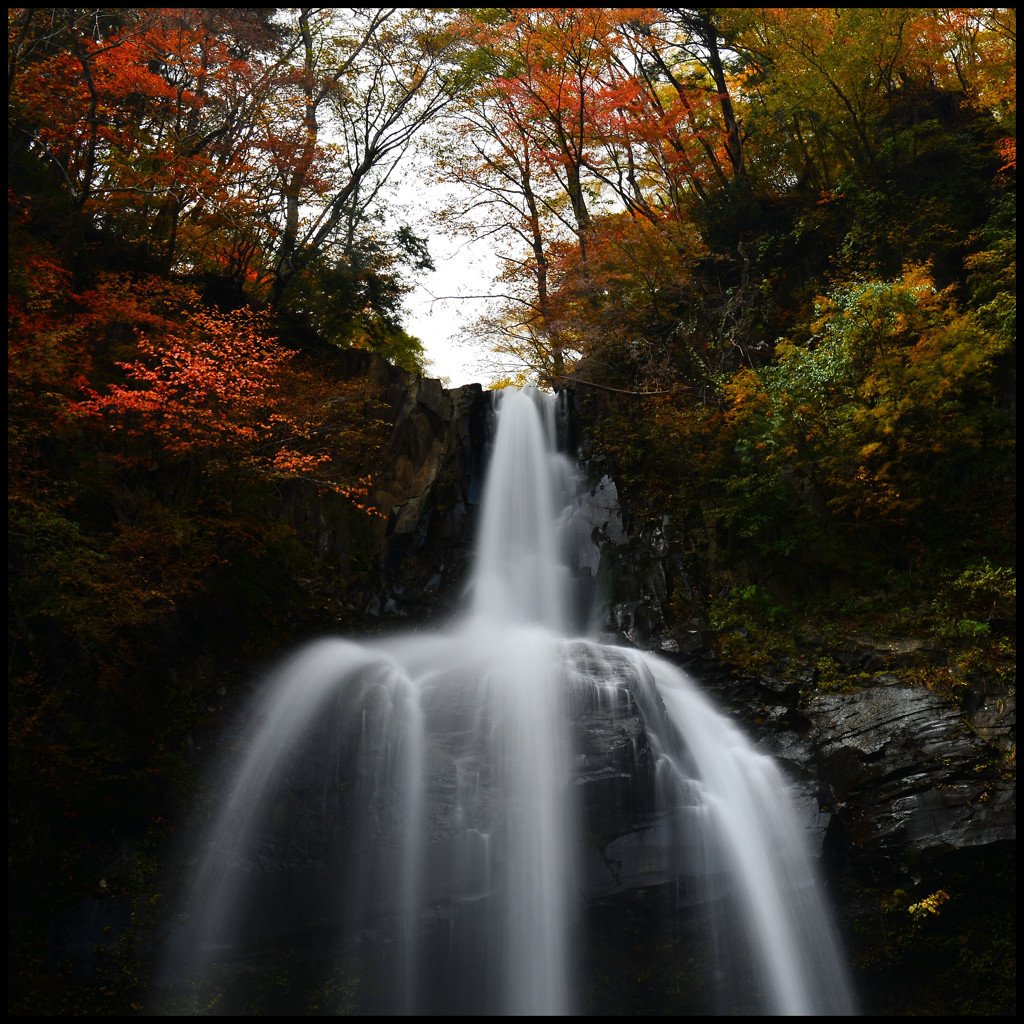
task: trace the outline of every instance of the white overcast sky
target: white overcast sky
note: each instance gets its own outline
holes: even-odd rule
[[[406,297],[405,304],[408,314],[405,324],[407,330],[422,341],[428,362],[427,376],[447,378],[452,388],[474,382],[487,386],[495,374],[484,367],[487,354],[479,341],[470,341],[465,335],[464,326],[475,319],[484,304],[483,300],[438,298],[442,296],[481,294],[488,291],[495,271],[494,255],[485,244],[456,241],[421,228],[426,235],[436,269],[433,273],[421,275],[418,288]]]
[[[488,354],[481,342],[468,340],[464,328],[480,314],[486,301],[478,299],[437,298],[442,296],[481,295],[490,291],[498,264],[492,245],[486,240],[474,242],[464,238],[452,239],[430,224],[430,214],[442,205],[449,193],[448,189],[431,183],[429,172],[418,167],[415,157],[397,169],[405,175],[398,185],[396,214],[418,234],[425,237],[436,269],[432,274],[420,272],[416,289],[404,299],[408,315],[403,326],[422,341],[428,362],[427,376],[447,378],[451,388],[474,382],[487,386],[495,376],[495,371],[486,368]]]

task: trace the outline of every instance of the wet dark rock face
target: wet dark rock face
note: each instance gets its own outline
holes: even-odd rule
[[[812,671],[784,665],[764,674],[740,673],[705,653],[680,659],[726,713],[735,717],[784,768],[837,913],[863,1014],[1012,1014],[1015,1001],[1015,778],[1005,759],[1007,736],[1015,736],[1014,696],[985,694],[965,709],[927,690],[882,673],[854,693],[818,693]],[[935,913],[920,906],[938,893]]]
[[[367,351],[347,350],[332,355],[332,370],[340,379],[359,378],[375,383],[382,401],[381,418],[391,426],[385,449],[365,471],[375,477],[369,502],[379,514],[371,519],[358,515],[358,529],[353,530],[353,510],[350,500],[299,481],[284,488],[281,506],[272,512],[291,526],[302,542],[335,571],[334,584],[343,588],[344,621],[322,623],[325,630],[340,626],[357,632],[417,622],[449,613],[462,600],[486,465],[486,452],[493,428],[492,395],[477,384],[446,390],[439,381],[412,375]]]
[[[486,450],[491,428],[491,400],[477,384],[446,391],[436,380],[416,378],[408,386],[396,411],[395,424],[382,472],[377,479],[373,502],[386,518],[377,540],[382,579],[378,601],[366,609],[371,615],[424,616],[447,610],[462,596],[458,589],[466,577],[483,482]]]
[[[868,683],[856,692],[820,692],[813,670],[786,663],[758,674],[740,672],[713,657],[699,598],[699,570],[681,554],[669,523],[633,523],[620,507],[615,482],[597,472],[577,523],[580,542],[572,557],[580,588],[595,609],[589,623],[608,640],[659,652],[692,673],[718,706],[782,764],[839,915],[865,1013],[1012,1013],[1005,1001],[968,1005],[946,972],[966,987],[998,985],[1006,951],[986,934],[1014,904],[1015,787],[1004,758],[1015,742],[1014,695],[973,686],[962,707],[887,674],[905,665],[940,664],[945,652],[915,639],[860,637],[831,656]],[[573,698],[575,781],[588,846],[582,865],[588,956],[608,966],[605,981],[584,995],[587,1013],[678,1013],[672,987],[701,988],[700,935],[676,935],[662,942],[656,922],[676,919],[679,894],[657,851],[663,834],[653,808],[653,757],[625,658],[620,683],[600,700],[584,689]],[[359,612],[369,629],[447,615],[463,599],[492,422],[491,396],[475,385],[447,391],[436,381],[415,378],[355,352],[353,372],[374,374],[384,390],[394,428],[372,501],[383,513],[373,540],[374,585],[361,595]],[[342,526],[334,524],[328,507],[290,509],[322,532],[323,555],[342,555]],[[97,949],[109,941],[92,921],[77,921],[64,946]],[[668,626],[665,608],[673,592],[692,598],[690,620]],[[935,892],[948,893],[948,909],[914,918],[908,909]],[[816,650],[818,638],[807,637],[806,649]]]
[[[957,708],[929,691],[881,678],[877,686],[853,694],[819,695],[811,700],[806,711],[822,777],[827,782],[836,807],[835,825],[857,849],[858,871],[877,879],[919,871],[922,862],[952,851],[1001,842],[1015,837],[1014,790],[989,769],[991,751],[972,731]]]

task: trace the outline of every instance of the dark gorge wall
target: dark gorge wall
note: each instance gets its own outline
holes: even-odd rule
[[[461,597],[460,589],[465,582],[486,466],[486,450],[491,427],[491,400],[478,384],[445,391],[436,380],[417,378],[405,392],[397,412],[395,427],[382,471],[377,478],[373,501],[385,518],[378,539],[378,556],[382,574],[381,613],[421,618],[449,610]],[[368,611],[377,614],[376,603]]]
[[[439,381],[410,374],[367,352],[349,349],[333,358],[338,376],[373,380],[383,396],[381,415],[387,423],[387,439],[381,451],[373,456],[380,466],[365,467],[375,480],[367,500],[376,512],[365,524],[369,538],[362,551],[363,573],[348,599],[349,624],[358,631],[423,621],[447,612],[460,602],[471,551],[486,464],[486,449],[492,426],[492,396],[476,384],[446,390]],[[348,501],[303,484],[291,490],[279,513],[321,557],[347,567],[351,559],[351,539],[345,528]]]
[[[1013,1012],[1015,793],[1012,775],[1015,726],[1014,695],[994,679],[974,678],[957,702],[907,680],[904,667],[942,670],[947,655],[937,638],[863,635],[836,643],[807,634],[797,655],[744,670],[726,661],[710,623],[709,600],[723,558],[695,539],[694,524],[652,511],[620,480],[593,440],[601,405],[570,399],[564,430],[571,451],[581,456],[589,474],[572,530],[577,592],[591,609],[590,626],[610,639],[658,652],[689,670],[722,709],[780,761],[790,778],[835,904],[863,1011],[872,1014],[997,1014]],[[475,385],[446,391],[437,381],[415,378],[365,353],[351,352],[336,360],[338,377],[365,376],[381,389],[389,433],[371,498],[379,516],[353,520],[350,501],[306,486],[285,487],[266,510],[292,529],[305,559],[301,635],[417,627],[452,613],[463,600],[493,419],[491,396]],[[623,671],[623,699],[613,707],[578,707],[574,729],[587,763],[579,777],[591,846],[585,867],[587,956],[607,966],[584,1002],[589,1013],[683,1012],[683,991],[701,983],[691,935],[665,938],[659,926],[676,915],[674,881],[651,870],[659,831],[650,816],[651,769],[643,719]],[[167,925],[161,919],[173,839],[167,832],[128,830],[88,852],[96,890],[65,909],[53,926],[40,976],[57,971],[80,987],[82,1009],[140,1010]],[[162,757],[178,759],[194,772],[208,763],[258,661],[232,664],[203,653],[203,712]],[[202,788],[183,770],[175,785],[193,802]],[[815,666],[825,653],[840,669],[826,680]],[[283,651],[296,638],[267,637],[266,649]],[[174,802],[166,796],[151,817],[174,815]]]
[[[623,400],[585,387],[574,397],[573,444],[587,466],[591,502],[613,508],[593,537],[602,550],[597,571],[604,600],[601,624],[606,634],[658,653],[688,670],[717,703],[782,764],[790,778],[837,908],[862,1011],[871,1014],[1011,1014],[1015,1005],[1015,686],[997,672],[959,668],[957,644],[925,628],[908,637],[894,632],[798,631],[779,652],[766,650],[744,659],[745,669],[722,658],[732,642],[746,653],[759,638],[728,617],[714,630],[716,596],[738,577],[727,546],[704,514],[710,496],[696,494],[679,515],[651,508],[648,495],[615,480],[615,467],[595,441],[601,422]]]
[[[635,514],[637,495],[625,491],[594,442],[595,422],[607,402],[570,395],[563,423],[566,444],[586,465],[587,481],[573,525],[571,559],[579,593],[591,604],[590,625],[608,638],[658,652],[688,669],[735,719],[784,765],[793,782],[835,902],[864,1008],[868,1013],[1005,1013],[1012,997],[1015,800],[1015,694],[1000,680],[973,676],[955,701],[928,688],[929,673],[946,672],[947,647],[939,637],[894,635],[800,636],[798,655],[766,660],[762,671],[744,671],[722,660],[710,623],[709,596],[728,553],[693,536],[694,524],[677,522],[669,514]],[[387,515],[377,534],[380,586],[364,607],[370,617],[397,624],[450,610],[462,600],[492,416],[490,397],[475,386],[446,391],[432,380],[414,380],[394,393],[395,425],[384,469],[377,481],[376,502]],[[591,879],[595,926],[648,913],[663,883],[630,867],[648,859],[651,827],[643,794],[642,721],[635,721],[636,705],[626,700],[623,722],[599,721],[583,711],[578,729],[596,764],[619,766],[587,776],[583,789],[603,794],[591,807],[603,865]],[[836,677],[823,680],[815,666],[824,658],[838,666]],[[646,957],[678,957],[679,949],[644,946]],[[628,989],[628,965],[614,986]],[[640,903],[621,903],[631,891]]]

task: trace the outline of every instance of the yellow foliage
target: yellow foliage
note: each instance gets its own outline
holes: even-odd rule
[[[951,898],[944,890],[938,890],[917,903],[909,906],[908,911],[913,918],[917,919],[921,919],[928,915],[937,915],[942,905]]]

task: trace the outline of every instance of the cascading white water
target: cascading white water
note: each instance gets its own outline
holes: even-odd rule
[[[219,786],[220,795],[199,847],[188,896],[169,944],[162,1010],[179,1013],[361,1012],[562,1014],[580,1012],[588,965],[580,955],[581,813],[574,786],[573,707],[620,698],[626,685],[643,714],[656,762],[657,829],[660,877],[704,878],[707,940],[708,992],[735,985],[746,969],[753,1013],[849,1014],[851,1006],[830,923],[778,768],[708,704],[679,669],[643,653],[567,637],[568,573],[560,558],[559,515],[566,461],[554,453],[540,394],[518,391],[503,397],[486,488],[469,611],[451,631],[362,643],[325,639],[293,655],[256,697]]]

